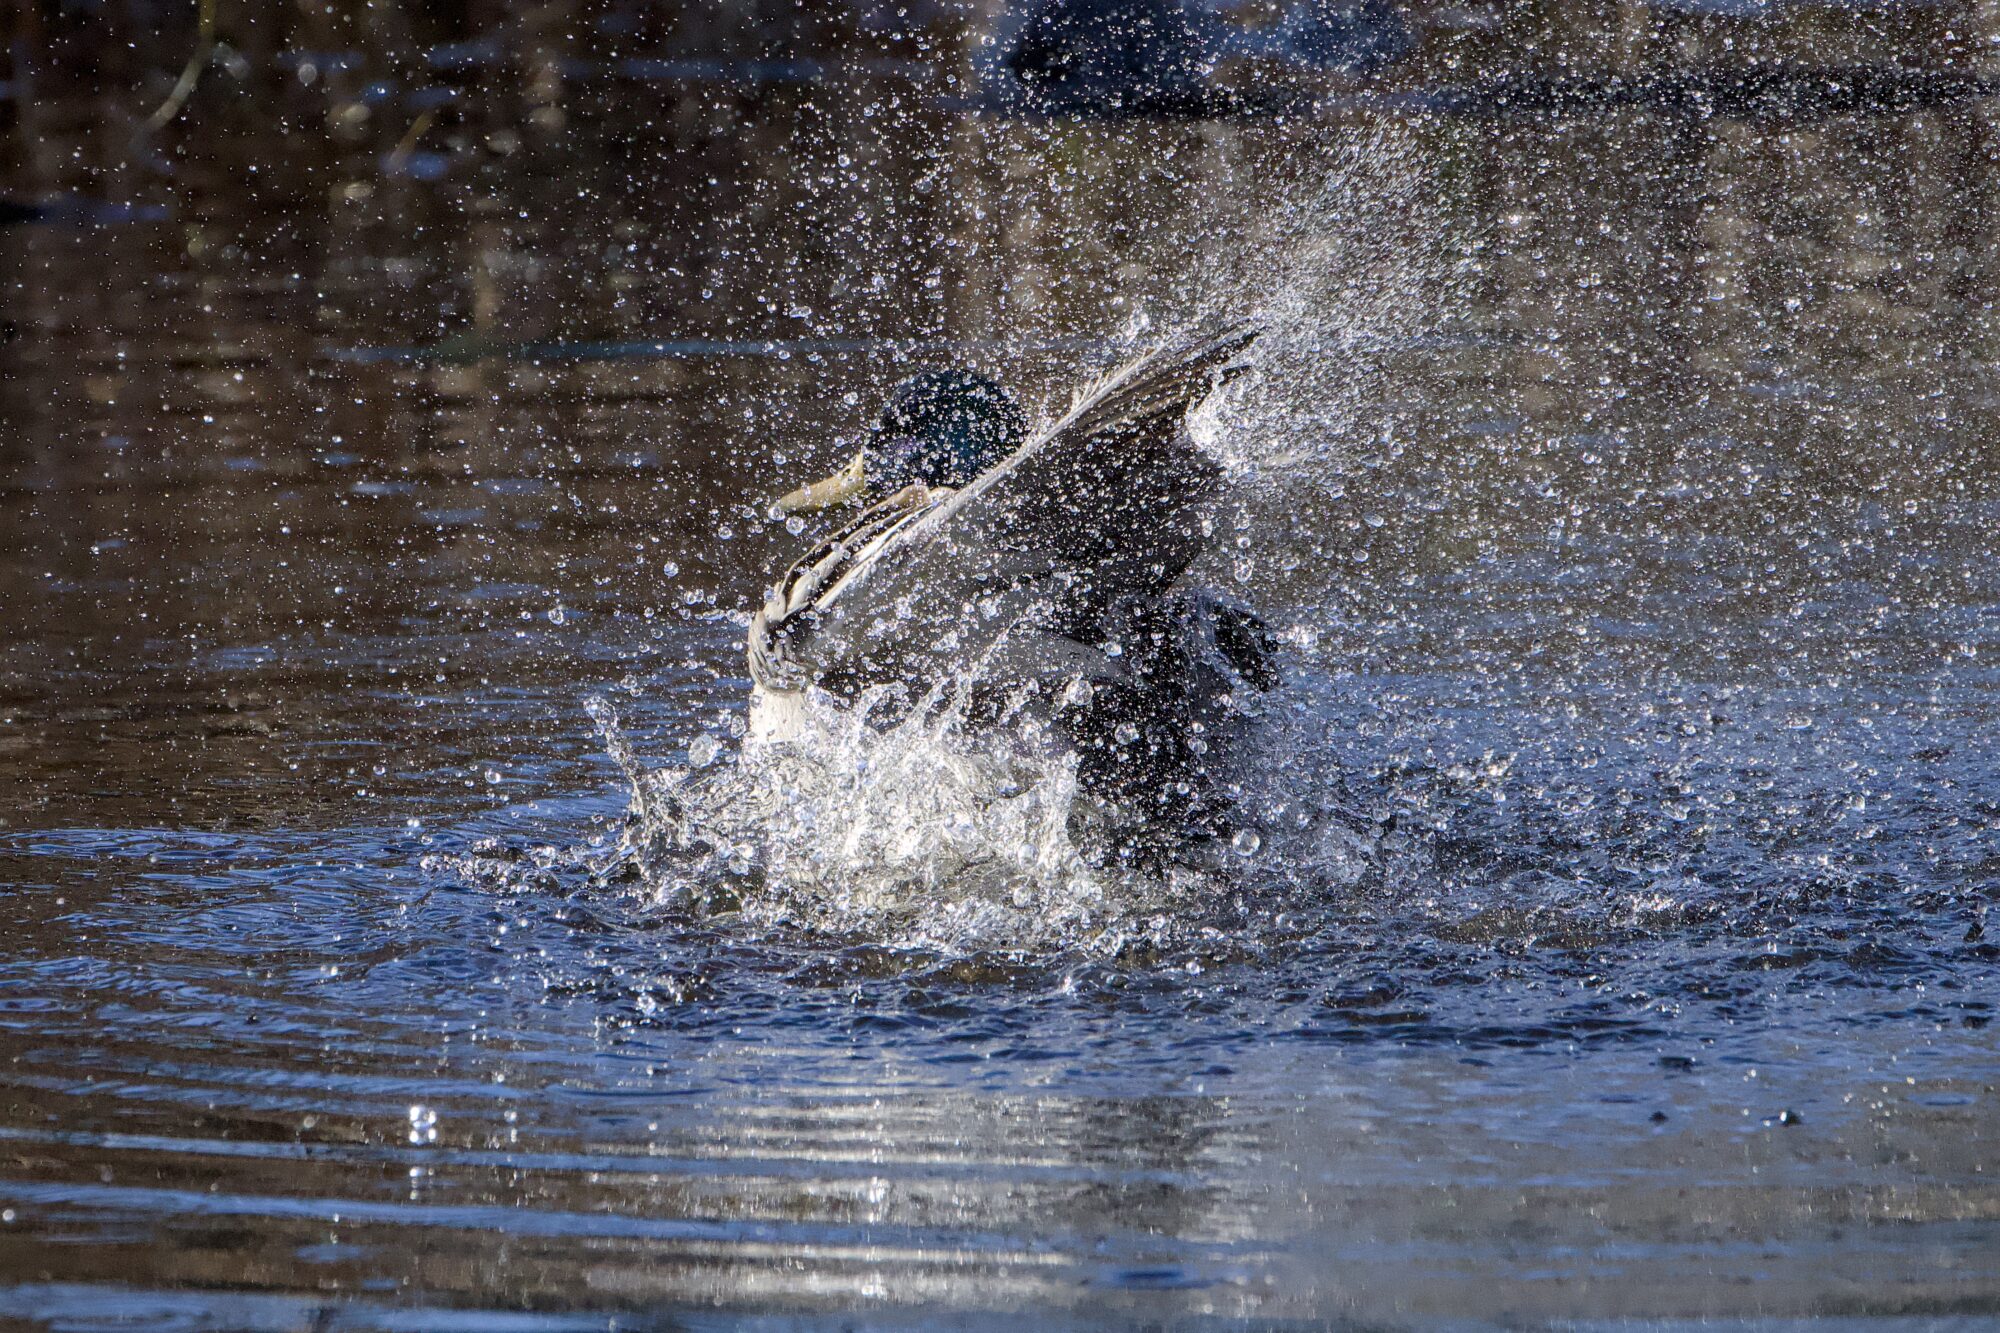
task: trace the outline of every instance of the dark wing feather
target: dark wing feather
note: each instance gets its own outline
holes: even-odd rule
[[[1202,524],[1219,484],[1220,469],[1194,442],[1184,426],[1188,412],[1224,381],[1248,367],[1240,358],[1259,333],[1256,325],[1240,324],[1200,341],[1160,349],[1114,372],[1092,388],[1054,429],[968,488],[957,526],[998,549],[1044,551],[1067,570],[1086,577],[1065,600],[1065,617],[1079,625],[1092,621],[1114,600],[1161,595],[1209,543]]]
[[[1186,434],[1186,414],[1226,379],[1247,368],[1240,357],[1260,333],[1257,325],[1241,322],[1211,336],[1167,344],[1115,370],[1079,397],[1067,415],[996,467],[899,528],[888,541],[826,583],[812,604],[753,628],[753,660],[758,632],[785,641],[785,658],[807,676],[841,692],[880,682],[925,683],[961,674],[994,680],[1117,669],[1091,646],[1091,628],[1113,603],[1161,595],[1207,545],[1203,519],[1219,483],[1219,469]]]

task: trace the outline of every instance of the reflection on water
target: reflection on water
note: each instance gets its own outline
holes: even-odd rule
[[[0,1321],[418,1327],[481,1310],[493,1327],[573,1328],[707,1311],[930,1326],[945,1312],[1069,1325],[1894,1314],[1990,1318],[2000,1306],[1994,1160],[1995,629],[1991,107],[1781,123],[1655,117],[1632,107],[1564,120],[1365,115],[1245,122],[1028,123],[973,115],[877,66],[744,85],[553,75],[499,97],[447,61],[373,95],[368,67],[290,58],[282,97],[230,99],[219,67],[149,165],[117,156],[103,105],[52,96],[13,104],[10,193],[124,200],[165,214],[0,229],[0,613]],[[1211,576],[1257,600],[1290,645],[1261,814],[1270,840],[1192,902],[1128,898],[1119,948],[876,929],[738,889],[692,911],[631,871],[626,785],[583,705],[604,694],[642,760],[678,770],[705,735],[732,765],[744,609],[803,539],[763,521],[767,498],[834,457],[905,368],[952,348],[1045,404],[1147,327],[1254,303],[1277,320],[1263,380],[1204,420],[1242,489]],[[1314,793],[1364,812],[1338,873],[1284,840]],[[1904,15],[1910,51],[1948,57],[1981,30],[1940,7]],[[1545,50],[1614,51],[1617,26],[1546,34]],[[1430,19],[1410,77],[1447,55]]]

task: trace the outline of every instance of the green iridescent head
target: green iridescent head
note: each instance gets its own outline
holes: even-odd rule
[[[1027,429],[1024,415],[1003,388],[986,377],[964,370],[929,370],[907,378],[894,388],[882,415],[851,462],[834,476],[791,492],[777,502],[781,512],[817,510],[857,499],[879,499],[917,481],[933,487],[961,487],[1006,458],[1021,445]]]

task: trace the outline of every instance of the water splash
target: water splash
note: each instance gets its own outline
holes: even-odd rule
[[[746,741],[704,771],[666,769],[645,775],[635,784],[634,814],[625,844],[654,903],[731,910],[748,931],[800,928],[910,947],[1117,950],[1180,914],[1198,876],[1189,871],[1159,876],[1128,873],[1107,849],[1105,818],[1079,790],[1075,759],[1031,722],[1002,733],[968,733],[961,699],[939,694],[895,725],[880,725],[884,697],[875,693],[851,708],[812,698],[801,734],[784,742]]]
[[[617,708],[606,695],[594,694],[585,698],[583,707],[596,728],[609,756],[623,775],[630,789],[634,815],[642,822],[651,822],[659,817],[659,804],[655,797],[654,785],[636,757],[622,727]]]
[[[1343,784],[1345,735],[1327,729],[1321,692],[1294,680],[1256,707],[1232,793],[1242,818],[1229,839],[1177,848],[1170,857],[1131,857],[1118,812],[1100,807],[1079,785],[1075,757],[1027,723],[1002,733],[965,727],[962,701],[939,695],[891,726],[871,699],[851,709],[815,699],[800,737],[780,743],[701,735],[690,742],[686,766],[647,771],[635,758],[606,699],[585,704],[632,793],[628,822],[591,873],[624,886],[641,910],[726,918],[732,934],[802,931],[938,951],[1167,948],[1216,928],[1253,936],[1308,902],[1350,889],[1423,841],[1407,807],[1394,837],[1384,838],[1387,803],[1358,804]],[[1363,426],[1389,356],[1437,324],[1451,284],[1424,170],[1397,131],[1379,127],[1333,145],[1319,161],[1294,173],[1249,173],[1245,188],[1268,196],[1258,208],[1234,194],[1194,208],[1186,221],[1199,236],[1233,235],[1241,243],[1182,290],[1131,307],[1122,341],[1150,344],[1173,337],[1166,330],[1260,311],[1268,320],[1253,374],[1201,405],[1189,423],[1198,440],[1265,502],[1337,477],[1383,439]],[[1240,504],[1218,519],[1223,578],[1246,584],[1257,578],[1274,529]],[[1225,209],[1230,226],[1203,214]]]
[[[1448,325],[1464,294],[1463,237],[1456,245],[1441,216],[1433,155],[1416,151],[1405,130],[1380,123],[1332,145],[1330,153],[1305,170],[1268,173],[1273,196],[1244,207],[1242,200],[1217,201],[1206,229],[1241,239],[1234,258],[1203,273],[1187,300],[1200,317],[1218,318],[1255,310],[1268,324],[1256,353],[1257,372],[1203,403],[1189,421],[1194,437],[1240,480],[1266,491],[1314,484],[1367,463],[1383,442],[1367,427],[1387,396],[1391,358]]]
[[[797,736],[777,742],[705,732],[692,740],[687,764],[649,767],[636,756],[613,705],[599,696],[584,703],[630,793],[626,815],[612,829],[575,845],[511,846],[498,838],[426,859],[427,870],[492,892],[561,897],[598,917],[642,925],[674,921],[746,942],[813,937],[954,956],[977,953],[1154,955],[1226,937],[1248,946],[1296,928],[1302,906],[1333,904],[1408,844],[1407,832],[1386,838],[1388,806],[1358,803],[1347,790],[1333,751],[1342,733],[1327,726],[1311,686],[1246,707],[1248,728],[1228,787],[1239,814],[1229,837],[1166,843],[1123,811],[1100,803],[1079,783],[1076,756],[1037,719],[1019,718],[1001,728],[966,726],[964,697],[941,690],[913,710],[877,691],[850,708],[814,695]]]
[[[885,726],[886,695],[877,691],[850,708],[813,696],[800,734],[785,741],[707,739],[725,748],[707,766],[641,768],[606,703],[591,710],[632,789],[630,812],[617,845],[596,871],[604,882],[622,882],[645,910],[728,916],[731,931],[749,936],[801,930],[929,950],[1073,950],[1098,954],[1173,947],[1228,917],[1233,929],[1249,929],[1296,906],[1299,893],[1355,884],[1373,865],[1379,818],[1353,804],[1327,746],[1335,739],[1303,697],[1254,710],[1231,790],[1242,816],[1232,839],[1186,841],[1160,856],[1158,843],[1136,843],[1129,815],[1098,803],[1078,782],[1076,757],[1038,721],[1024,718],[998,730],[965,726],[965,698],[942,691]]]

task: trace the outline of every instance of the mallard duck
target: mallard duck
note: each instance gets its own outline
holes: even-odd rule
[[[799,731],[809,689],[849,704],[877,686],[870,704],[890,719],[954,686],[974,727],[1033,712],[1074,745],[1085,786],[1117,805],[1212,835],[1227,813],[1215,781],[1234,724],[1236,692],[1275,684],[1268,635],[1247,607],[1180,584],[1184,572],[1209,543],[1221,470],[1188,435],[1185,417],[1216,388],[1242,371],[1258,328],[1245,322],[1206,337],[1170,342],[1130,361],[1081,393],[1063,418],[1029,439],[1023,413],[994,381],[965,371],[930,371],[902,382],[855,457],[834,476],[782,496],[778,511],[802,513],[858,503],[860,513],[787,570],[753,618],[748,635],[753,738],[781,742]]]

